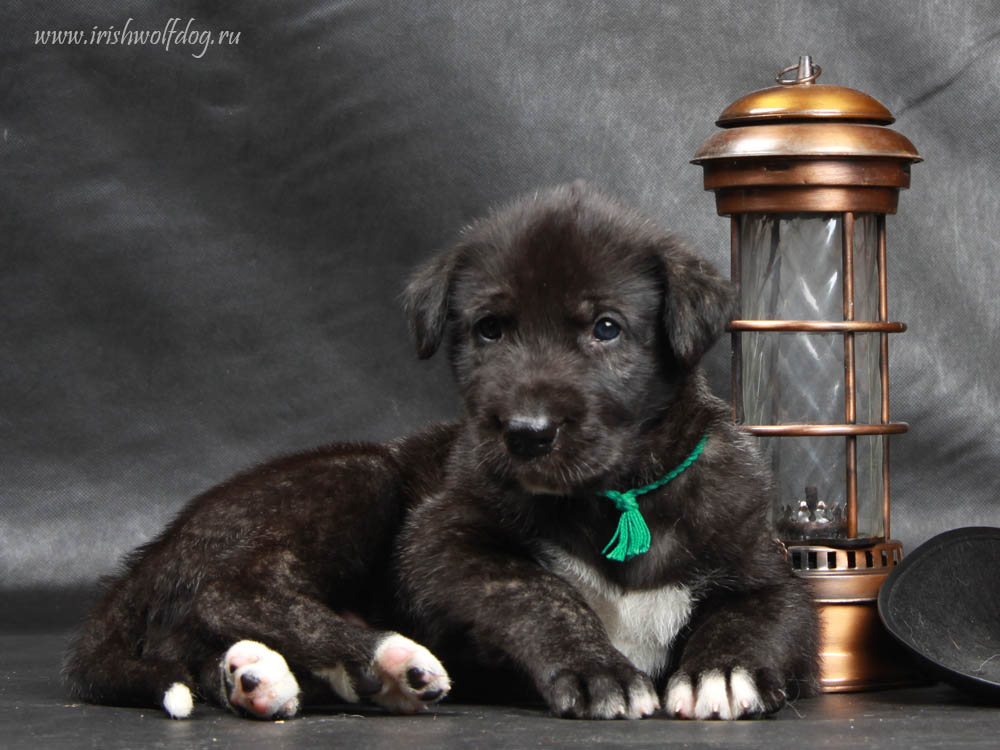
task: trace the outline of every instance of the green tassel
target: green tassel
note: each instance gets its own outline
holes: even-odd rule
[[[651,484],[624,492],[610,490],[600,493],[614,502],[617,509],[622,512],[615,534],[602,552],[608,559],[623,562],[648,551],[650,547],[651,537],[648,527],[639,509],[636,497],[664,486],[688,468],[699,457],[710,437],[706,431],[696,447],[682,463],[665,476]]]
[[[649,530],[639,510],[637,502],[632,491],[621,493],[614,491],[606,491],[604,495],[615,502],[616,508],[622,512],[614,537],[602,551],[608,558],[616,561],[623,562],[635,556],[647,552],[650,546],[651,539]],[[615,545],[611,552],[607,550]]]

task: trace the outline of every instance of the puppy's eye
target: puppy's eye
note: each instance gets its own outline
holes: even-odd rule
[[[621,332],[620,326],[614,321],[607,317],[601,317],[595,324],[593,330],[593,334],[595,338],[601,341],[609,341],[618,337]]]
[[[481,338],[487,341],[497,341],[502,338],[503,332],[501,321],[497,316],[489,315],[482,318],[475,323],[474,328],[475,333]]]

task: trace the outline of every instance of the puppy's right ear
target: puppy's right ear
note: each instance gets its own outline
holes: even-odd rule
[[[426,359],[432,356],[440,346],[447,322],[451,284],[459,253],[459,248],[454,248],[436,255],[417,269],[411,278],[403,294],[404,308],[408,318],[411,334],[414,338],[419,358]]]

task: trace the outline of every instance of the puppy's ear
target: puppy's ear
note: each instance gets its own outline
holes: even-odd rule
[[[662,243],[658,253],[665,272],[666,284],[663,325],[669,344],[678,363],[686,367],[693,367],[724,331],[734,312],[736,299],[734,287],[707,262],[671,240],[667,240]]]
[[[403,294],[403,301],[411,333],[414,338],[419,358],[424,359],[431,357],[440,346],[446,325],[449,307],[449,295],[453,276],[459,253],[458,247],[436,255],[417,269],[411,278]]]

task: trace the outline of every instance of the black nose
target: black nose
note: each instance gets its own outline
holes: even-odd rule
[[[547,419],[512,419],[505,424],[503,431],[503,438],[509,453],[520,458],[528,459],[546,455],[552,450],[558,431],[558,426]]]
[[[242,689],[244,693],[250,693],[259,685],[261,680],[256,675],[249,673],[244,673],[240,679]]]

